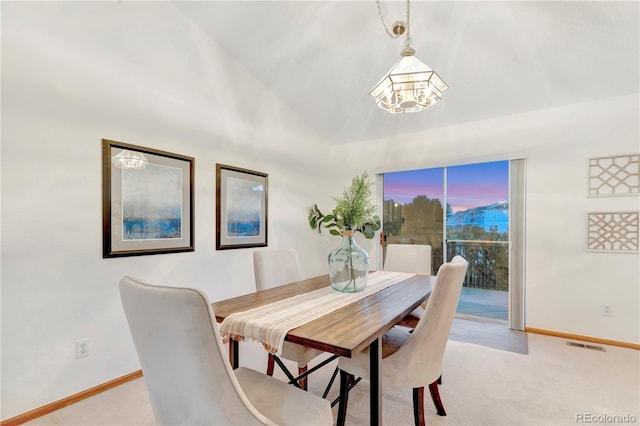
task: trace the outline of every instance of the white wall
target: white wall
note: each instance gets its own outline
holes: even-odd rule
[[[326,252],[339,241],[315,234],[307,225],[308,210],[314,202],[331,203],[330,195],[341,192],[345,177],[329,173],[318,158],[317,141],[311,132],[248,72],[210,41],[169,2],[2,2],[2,190],[1,419],[6,419],[139,369],[139,365],[122,311],[117,288],[118,280],[126,274],[154,283],[195,286],[204,289],[213,301],[253,291],[252,249],[215,251],[215,166],[217,162],[269,173],[269,246],[298,248],[304,273],[309,276],[326,272]],[[101,258],[101,141],[102,137],[195,157],[195,252],[111,259]],[[90,357],[75,360],[75,341],[89,337]]]
[[[328,154],[310,129],[304,128],[296,116],[166,2],[91,2],[39,3],[2,2],[2,124],[1,419],[5,419],[139,369],[120,304],[116,283],[125,273],[150,282],[201,287],[213,301],[252,291],[251,249],[215,251],[215,162],[219,162],[269,173],[269,246],[298,248],[306,276],[325,273],[327,253],[338,244],[335,238],[313,234],[306,222],[308,208],[315,202],[328,211],[333,205],[331,195],[339,195],[352,176],[366,169],[371,173],[495,159],[507,152],[528,152],[527,244],[527,326],[639,343],[638,255],[584,253],[584,212],[589,210],[638,208],[638,198],[586,199],[586,161],[588,157],[639,151],[638,96],[485,121],[387,140],[340,146]],[[195,252],[113,259],[101,258],[101,165],[100,139],[107,138],[196,157]],[[89,337],[91,356],[75,360],[75,340]],[[375,259],[376,241],[359,240]],[[600,316],[601,304],[613,305],[613,317]],[[446,99],[436,108],[446,108]]]
[[[527,157],[525,326],[640,344],[640,254],[596,253],[585,251],[585,216],[587,211],[639,211],[640,197],[587,198],[587,158],[640,152],[640,103],[638,94],[591,103],[574,105],[482,121],[384,140],[349,145],[349,153],[367,151],[367,161],[376,172],[383,172],[504,159],[523,154]],[[611,305],[612,316],[602,316],[602,305]],[[434,108],[446,108],[446,100]]]

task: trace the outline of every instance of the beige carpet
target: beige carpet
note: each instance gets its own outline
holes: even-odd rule
[[[463,342],[472,343],[523,354],[528,354],[528,333],[520,331],[509,329],[507,321],[463,315],[458,314],[454,319],[448,339]]]
[[[631,425],[640,423],[640,351],[604,345],[605,352],[568,346],[563,339],[530,334],[528,338],[528,355],[502,350],[465,342],[450,341],[446,352],[441,396],[448,415],[444,417],[436,416],[431,399],[425,402],[427,425],[580,425],[587,416],[631,416]],[[155,424],[142,378],[65,408],[29,423],[35,425],[146,425]],[[411,390],[386,387],[384,391],[383,425],[412,425]],[[368,381],[363,381],[351,392],[347,421],[348,425],[368,425]],[[266,358],[258,344],[241,343],[241,364],[261,370],[265,367]],[[320,394],[332,371],[330,366],[310,377],[310,391]],[[338,382],[333,387],[330,396],[338,394]]]

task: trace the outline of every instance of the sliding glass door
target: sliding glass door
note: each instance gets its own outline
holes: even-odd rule
[[[448,167],[446,171],[446,191],[447,201],[453,208],[447,216],[446,231],[446,248],[447,260],[459,254],[468,260],[469,265],[457,311],[461,314],[504,320],[508,320],[509,216],[509,161],[501,161]]]
[[[392,243],[409,244],[428,244],[432,246],[432,266],[434,275],[440,265],[457,255],[461,255],[470,262],[458,308],[460,314],[485,317],[507,321],[511,309],[517,318],[509,323],[511,328],[522,329],[523,325],[518,319],[522,317],[522,277],[518,272],[523,262],[513,262],[514,251],[510,243],[515,228],[521,232],[523,193],[523,160],[502,161],[387,173],[383,174],[383,248]],[[511,222],[510,198],[515,198],[519,206],[516,227]],[[510,260],[517,270],[515,274],[510,271]],[[520,259],[523,255],[521,250],[514,254]],[[509,293],[516,289],[515,297],[510,298]],[[517,240],[522,245],[523,238]]]

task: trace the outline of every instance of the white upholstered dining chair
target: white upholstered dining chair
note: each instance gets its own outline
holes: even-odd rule
[[[298,425],[305,424],[332,425],[333,417],[329,401],[289,385],[277,379],[244,367],[232,370],[207,296],[198,289],[155,286],[143,283],[125,276],[120,282],[120,294],[124,310],[140,361],[154,414],[159,425]]]
[[[405,244],[388,244],[386,248],[386,254],[383,269],[386,271],[403,272],[424,275],[431,275],[432,265],[432,247],[429,245]],[[405,327],[414,328],[422,315],[428,301],[427,301],[410,313],[397,324]]]
[[[431,275],[431,263],[432,247],[429,245],[405,244],[388,244],[386,248],[386,253],[383,270],[388,271],[413,273],[423,275]]]
[[[260,291],[299,281],[303,279],[296,250],[288,248],[282,249],[264,248],[266,249],[259,249],[253,252],[253,260],[256,290]],[[308,370],[308,364],[311,360],[324,353],[319,350],[310,348],[290,342],[285,340],[280,357],[289,360],[296,362],[298,365],[298,375],[303,374]],[[267,374],[271,376],[273,373],[275,361],[275,355],[268,355]],[[300,388],[307,389],[307,378],[305,377],[299,381]]]
[[[446,415],[438,390],[438,379],[441,375],[444,355],[450,331],[468,264],[466,260],[460,256],[456,256],[448,263],[443,264],[438,271],[436,281],[424,314],[411,334],[406,328],[393,327],[382,339],[382,384],[413,388],[413,403],[414,417],[416,425],[424,425],[424,388],[428,387],[439,415]],[[369,353],[367,349],[351,358],[340,357],[339,364],[341,377],[339,407],[337,425],[344,424],[348,401],[348,393],[356,377],[369,378]]]

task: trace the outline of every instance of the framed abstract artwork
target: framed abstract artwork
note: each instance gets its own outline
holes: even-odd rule
[[[268,175],[264,173],[230,166],[216,163],[216,250],[267,246],[267,197]]]
[[[194,158],[125,143],[102,139],[103,258],[108,258],[194,251]]]

